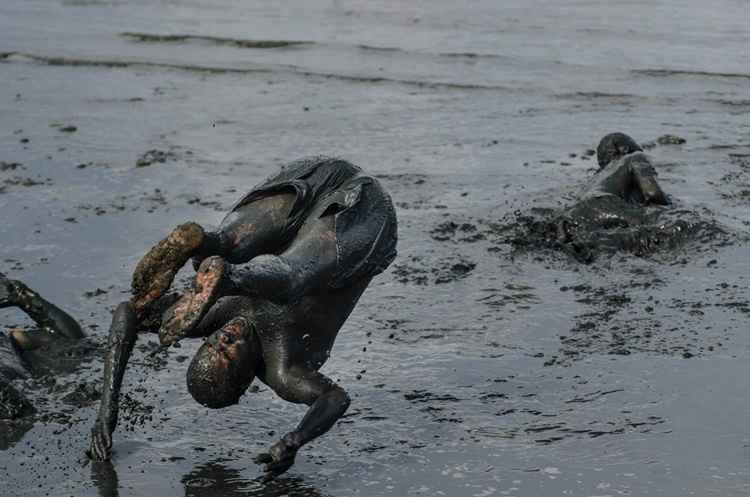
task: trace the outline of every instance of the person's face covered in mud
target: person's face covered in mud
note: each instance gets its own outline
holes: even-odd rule
[[[188,390],[196,401],[207,407],[214,408],[226,407],[237,403],[254,379],[256,368],[262,360],[259,345],[254,331],[245,318],[239,317],[230,322],[218,333],[212,334],[202,345],[189,366],[187,377]]]

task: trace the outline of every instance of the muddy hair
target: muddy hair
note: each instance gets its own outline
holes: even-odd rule
[[[607,166],[610,162],[628,154],[643,150],[631,137],[623,133],[617,132],[606,135],[602,138],[597,148],[597,158],[600,168]]]

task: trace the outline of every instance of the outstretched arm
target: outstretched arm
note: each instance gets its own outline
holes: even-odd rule
[[[92,438],[88,454],[93,459],[103,461],[108,460],[111,456],[112,440],[111,436],[115,429],[118,419],[119,396],[125,370],[136,340],[137,332],[137,321],[135,312],[131,303],[125,302],[119,305],[115,311],[110,329],[104,366],[104,378],[101,402],[97,420],[92,431]]]
[[[0,308],[7,307],[18,307],[33,319],[39,327],[54,333],[59,333],[67,338],[76,339],[84,338],[84,334],[80,326],[74,318],[58,307],[44,299],[36,292],[17,280],[10,280],[0,273]],[[32,338],[23,334],[18,334],[17,339],[22,348],[33,348]]]
[[[321,373],[293,367],[267,374],[266,381],[280,397],[291,402],[308,404],[310,408],[296,428],[282,437],[278,442],[271,446],[268,452],[259,454],[254,461],[264,465],[265,479],[269,480],[283,473],[293,465],[297,451],[304,445],[327,432],[346,411],[350,403],[350,398],[346,392]]]

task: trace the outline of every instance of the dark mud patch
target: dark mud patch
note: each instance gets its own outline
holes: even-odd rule
[[[510,308],[508,312],[516,312],[516,310],[529,310],[532,304],[542,303],[540,299],[534,292],[534,288],[525,284],[517,283],[507,283],[501,288],[491,288],[483,289],[483,296],[476,300],[482,304],[494,308]]]
[[[528,213],[515,212],[504,217],[491,231],[498,236],[499,242],[510,245],[512,256],[564,254],[567,258],[586,264],[592,263],[601,257],[611,257],[621,253],[628,253],[637,257],[658,259],[664,263],[678,257],[683,258],[686,253],[697,254],[733,243],[737,237],[717,222],[709,212],[699,212],[678,208],[664,209],[651,209],[646,224],[626,228],[606,229],[583,226],[584,229],[578,230],[573,238],[561,235],[558,214],[555,210],[537,209]]]
[[[430,235],[434,240],[442,242],[450,241],[456,243],[473,243],[486,239],[486,234],[481,232],[478,226],[471,222],[465,222],[459,223],[449,220],[439,224],[430,231]]]
[[[442,258],[435,261],[430,261],[425,257],[417,255],[413,255],[408,257],[407,261],[399,263],[394,266],[393,273],[399,283],[417,285],[437,285],[455,282],[465,278],[475,269],[476,263],[461,256],[455,256]]]
[[[568,332],[559,336],[561,345],[558,355],[547,358],[545,366],[564,365],[593,354],[619,356],[641,353],[646,353],[690,359],[712,353],[723,346],[737,325],[723,318],[723,324],[716,326],[712,318],[727,309],[734,312],[741,318],[750,314],[750,302],[745,298],[744,289],[737,285],[723,282],[708,287],[698,292],[703,296],[700,300],[690,297],[664,297],[660,291],[667,283],[656,276],[643,273],[633,275],[632,279],[599,286],[585,284],[559,288],[564,292],[572,292],[575,301],[585,307],[575,318],[573,327]]]
[[[144,152],[136,161],[136,167],[147,167],[157,163],[165,163],[168,161],[173,161],[177,159],[177,155],[171,151],[166,151],[155,149]]]
[[[722,198],[731,202],[735,205],[746,205],[750,200],[750,148],[746,145],[737,145],[735,146],[725,146],[724,149],[728,150],[727,155],[728,162],[732,166],[732,170],[724,174],[720,179],[718,183],[711,182],[710,184],[719,191]],[[745,221],[744,225],[750,225],[750,222]]]
[[[51,123],[50,126],[51,128],[55,128],[59,131],[63,133],[73,133],[77,131],[78,131],[78,127],[73,125],[66,125],[62,123]]]
[[[0,172],[10,171],[14,171],[18,169],[25,169],[23,165],[21,163],[0,161]]]
[[[241,48],[260,49],[289,48],[294,47],[311,46],[316,43],[309,41],[283,40],[254,40],[187,34],[154,34],[130,32],[124,32],[119,35],[137,43],[169,43],[173,44],[193,42],[202,42],[215,45],[230,46]]]
[[[639,76],[666,78],[671,77],[687,77],[710,78],[744,79],[750,79],[750,74],[740,73],[713,72],[707,71],[684,70],[666,69],[637,69],[630,72],[633,74]]]
[[[688,141],[684,138],[680,137],[676,135],[669,134],[665,134],[652,141],[645,142],[641,144],[642,148],[648,150],[656,147],[657,146],[681,145],[686,143]]]
[[[53,184],[52,178],[45,178],[38,176],[34,178],[30,177],[25,177],[15,176],[3,180],[2,183],[3,187],[0,188],[11,187],[19,187],[24,188],[40,186],[49,186]]]

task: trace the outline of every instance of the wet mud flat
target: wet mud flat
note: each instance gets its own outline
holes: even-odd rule
[[[699,16],[716,12],[698,4],[656,3],[653,13],[667,12],[696,29],[676,31],[624,9],[605,12],[579,2],[537,6],[532,20],[526,4],[510,2],[502,12],[490,1],[461,9],[395,5],[388,3],[238,7],[234,5],[7,1],[0,9],[2,99],[0,103],[0,270],[25,282],[78,318],[90,337],[62,371],[19,383],[37,407],[36,416],[0,427],[0,483],[9,495],[261,495],[265,496],[498,495],[744,495],[748,492],[750,444],[744,413],[750,412],[748,313],[748,192],[750,188],[750,97],[734,18],[725,12],[708,32]],[[388,272],[376,279],[343,329],[324,371],[346,388],[354,400],[345,418],[328,434],[302,450],[293,469],[273,484],[263,485],[251,458],[299,420],[305,409],[282,402],[262,384],[230,409],[210,411],[192,401],[185,387],[185,370],[199,342],[155,354],[156,337],[141,338],[129,372],[112,467],[81,462],[95,413],[102,348],[112,308],[127,295],[131,272],[141,254],[173,227],[189,219],[215,225],[233,201],[284,163],[313,153],[342,156],[376,175],[391,193],[399,214],[399,256]],[[590,151],[604,133],[623,130],[650,147],[661,184],[676,202],[672,216],[695,218],[721,229],[722,236],[694,239],[654,254],[611,253],[584,265],[553,247],[514,244],[528,219],[568,205],[596,166]],[[21,314],[3,310],[2,329],[29,325]],[[679,46],[701,47],[701,57],[686,58]],[[665,133],[685,138],[685,143],[657,142]],[[177,280],[184,285],[192,271],[186,269]],[[173,15],[169,30],[157,20]]]

